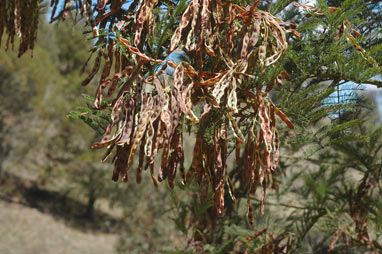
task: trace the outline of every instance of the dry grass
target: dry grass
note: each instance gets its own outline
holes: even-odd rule
[[[5,254],[61,254],[65,253],[72,254],[80,253],[83,254],[90,253],[95,254],[100,253],[105,254],[114,252],[113,250],[118,238],[118,234],[111,234],[83,232],[64,225],[62,222],[56,220],[49,214],[39,212],[37,209],[27,207],[17,204],[0,201],[0,253]]]

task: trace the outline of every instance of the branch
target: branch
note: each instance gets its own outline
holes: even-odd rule
[[[334,73],[336,74],[326,73],[317,73],[314,77],[326,79],[337,79],[342,80],[346,82],[349,82],[360,83],[359,81],[356,81],[351,79],[347,79],[343,78],[340,74]],[[377,88],[382,88],[382,81],[375,80],[369,79],[370,80],[362,81],[361,83],[363,84],[369,84],[377,86]]]
[[[273,203],[265,201],[264,203],[265,205],[278,206],[283,206],[283,207],[299,209],[303,210],[310,209],[307,207],[297,206],[289,204],[281,203]],[[255,197],[251,197],[251,199],[256,201],[259,202],[261,201],[259,199]]]
[[[382,81],[374,80],[368,79],[370,80],[368,80],[362,83],[374,85],[378,87],[376,88],[382,88]]]

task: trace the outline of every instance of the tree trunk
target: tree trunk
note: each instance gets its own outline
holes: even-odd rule
[[[2,172],[3,168],[3,163],[5,159],[4,139],[4,135],[5,136],[3,132],[4,130],[4,125],[3,120],[4,118],[2,110],[3,110],[0,106],[0,173]]]
[[[93,191],[92,190],[89,194],[85,216],[90,219],[93,219],[94,215],[94,207],[96,200],[96,198]]]

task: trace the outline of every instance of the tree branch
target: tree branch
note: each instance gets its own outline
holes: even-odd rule
[[[359,81],[351,80],[352,79],[347,79],[343,78],[340,74],[322,73],[318,73],[314,76],[318,78],[329,79],[337,79],[342,80],[346,82],[350,82],[359,83]],[[361,84],[369,84],[377,86],[377,88],[382,88],[382,81],[375,80],[369,79],[370,80],[362,81]]]

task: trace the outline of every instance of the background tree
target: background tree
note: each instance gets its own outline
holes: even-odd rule
[[[144,186],[127,185],[124,183],[112,184],[110,177],[110,165],[98,162],[103,155],[89,149],[90,145],[100,137],[99,128],[95,133],[84,123],[72,121],[67,115],[76,108],[96,112],[91,107],[93,99],[90,95],[77,96],[77,93],[93,93],[92,89],[77,86],[86,76],[79,70],[88,56],[91,42],[84,40],[81,23],[76,25],[69,21],[52,25],[47,24],[46,17],[42,16],[39,25],[39,35],[32,58],[27,54],[18,59],[16,54],[10,50],[0,52],[0,67],[4,72],[4,78],[0,81],[1,91],[0,97],[2,101],[0,113],[8,117],[0,119],[4,122],[4,143],[5,153],[1,153],[4,170],[0,176],[0,197],[31,205],[39,210],[52,215],[62,227],[73,227],[97,236],[101,231],[120,235],[120,241],[116,242],[115,250],[124,253],[152,253],[168,245],[168,238],[172,239],[171,247],[183,244],[183,238],[174,228],[165,212],[171,210],[171,200],[166,195],[166,185],[159,190],[150,185]],[[32,179],[33,186],[28,191],[27,196],[19,196],[17,192],[6,188],[13,183],[13,174],[24,183]],[[44,200],[46,194],[53,194],[55,198]],[[143,176],[143,181],[151,181],[150,177]],[[36,222],[33,230],[41,226]],[[38,196],[29,197],[32,192]]]

